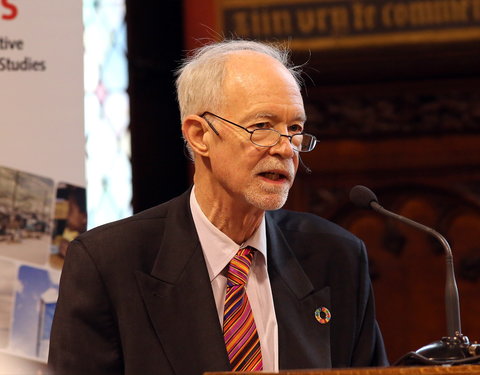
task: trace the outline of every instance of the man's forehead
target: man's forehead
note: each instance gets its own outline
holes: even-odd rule
[[[224,87],[242,85],[249,85],[251,88],[256,87],[260,90],[263,86],[274,85],[280,80],[284,82],[289,82],[289,84],[300,90],[300,88],[297,81],[290,71],[279,61],[272,57],[255,51],[237,51],[237,53],[230,55],[225,64],[225,70],[223,78],[223,83]]]
[[[305,117],[301,92],[295,77],[290,72],[281,62],[270,56],[254,51],[238,51],[231,54],[225,65],[225,73],[222,84],[222,98],[223,106],[228,107],[228,111],[242,112],[242,121],[247,121],[262,117],[273,118],[277,116],[279,121],[284,121],[286,116],[291,121],[304,121]],[[282,113],[288,107],[288,113]]]
[[[283,69],[288,72],[287,68],[278,60],[273,57],[263,53],[255,51],[247,50],[241,50],[239,51],[233,51],[228,54],[226,60],[225,67],[227,72],[234,73],[238,71],[242,72],[246,70],[252,66],[270,66],[278,68]]]

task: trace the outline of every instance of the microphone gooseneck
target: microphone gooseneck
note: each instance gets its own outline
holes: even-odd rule
[[[447,330],[448,336],[453,337],[461,333],[460,312],[458,290],[454,273],[453,258],[452,252],[448,241],[439,233],[433,229],[403,216],[387,210],[379,204],[376,195],[368,188],[361,185],[357,185],[350,191],[350,198],[353,203],[362,208],[370,208],[382,214],[393,218],[427,233],[435,237],[442,245],[445,251],[446,263],[446,273],[445,296],[447,324]]]
[[[371,209],[379,213],[400,221],[415,228],[425,232],[436,238],[442,245],[445,251],[446,267],[445,300],[445,306],[448,336],[439,341],[433,343],[421,348],[415,352],[408,353],[397,362],[396,365],[429,364],[453,364],[468,363],[480,361],[480,356],[476,355],[472,358],[472,353],[476,353],[479,344],[470,344],[468,338],[461,333],[460,310],[458,290],[455,277],[452,252],[449,244],[445,237],[433,229],[403,216],[390,211],[380,205],[376,196],[368,187],[358,185],[350,190],[350,201],[359,207],[364,208]]]

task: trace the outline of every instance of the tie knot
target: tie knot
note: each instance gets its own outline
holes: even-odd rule
[[[227,286],[240,285],[245,285],[248,279],[248,276],[253,259],[254,254],[254,250],[249,247],[238,250],[238,251],[229,264],[227,276]]]

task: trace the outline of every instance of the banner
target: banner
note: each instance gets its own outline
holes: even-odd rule
[[[324,0],[217,0],[218,8],[218,24],[226,36],[232,34],[238,37],[276,41],[287,40],[292,49],[327,49],[390,45],[395,44],[480,40],[480,0]]]
[[[0,372],[7,372],[22,366],[31,370],[33,363],[44,364],[47,359],[51,324],[58,292],[58,284],[66,246],[70,240],[86,229],[85,172],[85,144],[83,122],[83,47],[82,2],[59,0],[0,0],[0,358]]]

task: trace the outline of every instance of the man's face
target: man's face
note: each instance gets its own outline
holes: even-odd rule
[[[282,136],[279,143],[271,147],[259,147],[250,142],[250,134],[241,129],[211,116],[208,120],[213,123],[220,135],[210,134],[212,145],[209,156],[215,196],[221,199],[233,200],[238,207],[253,207],[263,210],[278,209],[284,205],[293,182],[298,166],[298,153],[292,149],[289,139]],[[278,61],[258,53],[245,51],[236,53],[229,58],[223,86],[222,104],[215,114],[232,121],[250,130],[265,128],[272,128],[283,134],[289,134],[293,131],[297,132],[303,128],[305,117],[303,102],[299,89],[293,77]]]

